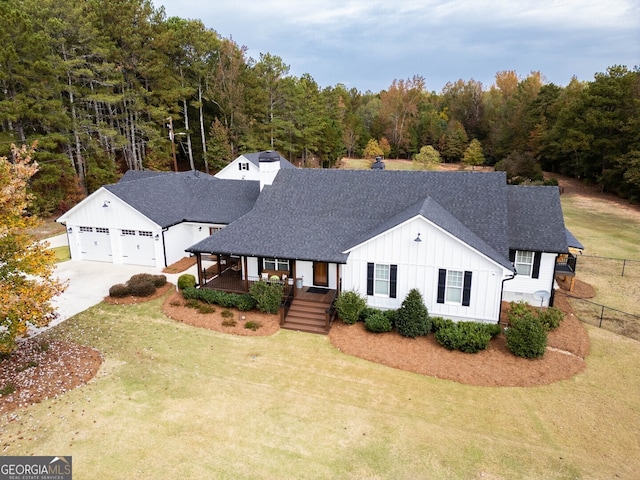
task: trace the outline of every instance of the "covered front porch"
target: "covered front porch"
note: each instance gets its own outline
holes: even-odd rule
[[[198,270],[198,285],[202,288],[208,288],[233,293],[248,293],[253,283],[260,281],[266,281],[283,285],[283,296],[280,311],[280,323],[282,328],[323,334],[327,334],[336,315],[333,303],[339,291],[340,280],[339,276],[340,270],[339,265],[330,266],[325,262],[300,262],[295,260],[269,259],[216,254],[207,255],[195,253]],[[305,283],[305,274],[311,272],[311,285]],[[335,271],[335,278],[329,278],[329,271]],[[308,263],[313,263],[310,271]]]

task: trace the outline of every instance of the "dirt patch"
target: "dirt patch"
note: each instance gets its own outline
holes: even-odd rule
[[[86,383],[95,376],[102,362],[101,354],[96,350],[92,348],[67,342],[57,341],[46,342],[35,339],[29,339],[21,342],[15,353],[0,362],[0,387],[4,394],[0,395],[0,414],[33,404],[49,398],[55,397]]]
[[[203,314],[192,308],[186,307],[184,299],[181,293],[175,292],[166,299],[163,305],[163,311],[168,317],[180,322],[200,328],[205,328],[219,332],[245,336],[271,336],[280,330],[280,315],[263,313],[258,311],[242,312],[236,309],[228,309],[218,306],[213,306],[216,312]],[[260,327],[255,330],[245,327],[247,322],[259,323]],[[222,316],[224,311],[230,312],[231,316]],[[235,320],[235,325],[230,324]]]
[[[183,272],[188,269],[192,266],[196,264],[196,257],[183,257],[182,259],[168,266],[163,269],[163,273],[174,274]]]

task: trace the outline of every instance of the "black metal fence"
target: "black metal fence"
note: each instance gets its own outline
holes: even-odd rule
[[[586,299],[573,296],[561,290],[557,290],[555,295],[561,295],[567,298],[573,309],[576,316],[583,322],[640,341],[640,316],[612,308]]]
[[[624,259],[587,255],[578,255],[577,260],[578,264],[577,268],[579,272],[580,265],[586,262],[595,266],[602,271],[612,275],[617,275],[627,277],[640,277],[640,260],[628,259]]]

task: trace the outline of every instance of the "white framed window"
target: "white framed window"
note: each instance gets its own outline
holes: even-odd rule
[[[380,295],[389,296],[390,284],[390,265],[380,264],[375,264],[374,277],[374,295]]]
[[[448,303],[452,303],[461,304],[462,302],[463,278],[464,274],[462,271],[448,270],[446,276],[446,280],[445,301]]]
[[[289,272],[289,260],[284,259],[268,258],[263,258],[263,270],[269,270],[284,271]]]
[[[516,251],[515,261],[514,264],[518,275],[528,276],[532,275],[534,259],[534,253],[530,251]]]

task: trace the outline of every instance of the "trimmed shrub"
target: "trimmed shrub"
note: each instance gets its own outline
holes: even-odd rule
[[[197,307],[198,313],[202,314],[206,314],[215,313],[216,310],[215,307],[209,304],[202,303]]]
[[[396,323],[398,312],[398,310],[394,309],[390,309],[392,310],[386,310],[383,312],[385,316],[389,321],[392,328],[392,329],[396,328]]]
[[[255,300],[250,294],[242,294],[228,293],[216,290],[208,289],[198,289],[194,287],[187,287],[182,292],[184,298],[198,300],[208,304],[215,304],[227,308],[237,308],[244,311],[252,310],[257,305]]]
[[[165,275],[157,274],[159,275],[152,275],[151,282],[157,287],[155,288],[160,288],[167,284],[167,279]]]
[[[133,279],[133,276],[127,283],[129,290],[131,295],[139,297],[147,297],[153,295],[156,291],[156,287],[153,282],[148,279],[144,278],[137,278]]]
[[[382,311],[378,311],[369,315],[365,321],[365,326],[367,330],[373,333],[382,333],[391,331],[392,327],[391,323],[389,319]]]
[[[366,300],[357,292],[352,290],[350,291],[341,292],[337,297],[335,301],[335,307],[339,317],[345,324],[355,324],[359,319],[361,312],[367,307]]]
[[[236,300],[236,308],[241,311],[248,311],[253,310],[256,306],[256,300],[250,295],[246,294],[244,295],[238,295],[238,298]]]
[[[244,327],[245,329],[249,329],[253,331],[255,331],[259,329],[262,326],[260,322],[256,321],[246,321]]]
[[[125,284],[116,284],[109,288],[109,296],[115,298],[121,298],[126,297],[130,295],[130,291],[128,286]]]
[[[559,327],[565,316],[564,312],[555,307],[551,307],[539,311],[539,318],[542,323],[545,327],[547,331],[553,330]]]
[[[195,287],[196,283],[196,279],[194,275],[190,274],[183,274],[178,277],[178,281],[177,285],[179,290],[183,290],[190,287]]]
[[[537,316],[531,312],[513,319],[509,327],[505,330],[506,346],[514,355],[525,358],[537,358],[543,356],[547,345],[547,329]]]
[[[500,328],[498,324],[486,324],[475,322],[453,322],[440,327],[435,333],[436,340],[444,347],[450,350],[456,350],[468,353],[476,353],[487,348],[489,342],[493,336],[497,335],[496,328],[499,334]]]
[[[359,313],[358,320],[362,322],[366,322],[367,318],[373,314],[381,312],[381,310],[376,308],[366,306],[363,310]]]
[[[250,294],[256,302],[256,306],[260,311],[273,314],[277,313],[282,300],[283,288],[281,284],[274,282],[259,281],[252,284],[250,288]]]
[[[396,322],[396,329],[400,335],[412,338],[419,336],[427,335],[431,329],[431,322],[428,315],[428,311],[425,305],[421,293],[416,289],[412,289],[407,295],[398,312]]]
[[[452,320],[443,318],[444,317],[431,317],[432,326],[431,330],[435,333],[437,333],[440,329],[451,326],[455,324]]]

